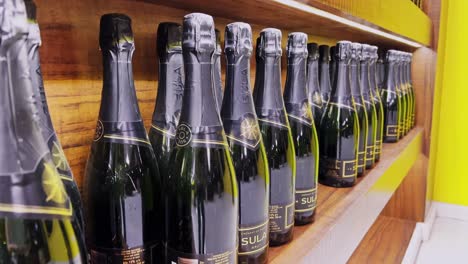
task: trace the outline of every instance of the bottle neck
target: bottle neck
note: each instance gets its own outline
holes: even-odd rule
[[[132,58],[133,50],[125,50],[121,51],[111,50],[103,50],[103,81],[104,79],[103,87],[99,119],[104,122],[137,122],[142,121],[135,92],[131,60]]]
[[[387,69],[385,73],[385,89],[391,91],[395,92],[396,91],[395,74],[395,64],[394,62],[390,62],[386,64],[386,67]]]
[[[44,86],[40,64],[39,47],[39,41],[29,39],[28,36],[28,56],[30,63],[30,67],[31,81],[33,89],[33,93],[38,103],[37,111],[40,117],[41,123],[40,123],[43,133],[53,133],[54,129],[52,121],[50,115],[47,101],[45,93]],[[37,27],[38,31],[37,23],[33,25],[30,25],[30,32],[32,27]]]
[[[239,120],[246,114],[251,114],[255,115],[255,111],[251,95],[250,74],[250,57],[244,55],[236,56],[233,54],[226,54],[227,60],[226,77],[225,94],[229,96],[224,97],[221,113],[222,120]]]
[[[319,68],[319,73],[320,77],[319,81],[320,83],[320,87],[322,94],[331,92],[330,73],[330,67],[329,62],[325,61],[324,61],[320,63]]]
[[[176,52],[174,53],[166,54],[166,59],[159,62],[159,72],[158,91],[155,108],[152,120],[154,124],[160,125],[164,127],[168,125],[175,129],[179,118],[182,105],[182,101],[184,88],[184,84],[183,80],[184,76],[183,57],[181,52]]]
[[[331,96],[330,100],[333,102],[340,102],[349,97],[350,93],[350,86],[349,63],[343,60],[339,60],[341,61],[336,62],[337,64],[334,81],[332,89]]]
[[[360,81],[362,89],[362,91],[361,91],[363,95],[368,95],[370,92],[370,79],[369,62],[367,61],[361,61],[360,66]]]
[[[284,100],[285,104],[297,104],[302,105],[303,101],[307,101],[306,84],[306,59],[301,57],[296,57],[292,56],[294,57],[288,59],[287,72],[286,84],[284,94]]]
[[[257,72],[256,79],[257,77],[256,86],[254,91],[254,95],[255,105],[258,110],[271,110],[275,111],[282,110],[284,106],[283,103],[281,93],[281,69],[280,56],[266,56],[265,58],[257,61]]]
[[[205,133],[207,129],[212,127],[216,129],[222,128],[213,92],[212,71],[211,54],[205,53],[198,53],[195,51],[187,50],[183,52],[184,61],[185,79],[184,97],[180,121],[179,123],[184,123],[191,126],[192,133],[196,134]]]
[[[377,75],[377,64],[375,60],[371,60],[369,63],[369,79],[370,91],[374,94],[378,93]],[[382,83],[385,80],[381,80]],[[381,83],[378,84],[381,85]]]
[[[402,84],[401,79],[401,63],[396,63],[395,66],[395,70],[394,70],[396,81],[396,83],[400,89],[402,88],[401,85]]]
[[[357,60],[353,59],[354,60],[351,60],[349,69],[350,71],[350,79],[351,81],[350,86],[351,94],[353,97],[357,97],[361,96],[360,86],[359,75],[359,63]]]
[[[318,60],[316,59],[309,59],[308,62],[308,68],[307,66],[308,75],[307,73],[308,79],[308,86],[307,84],[308,92],[311,94],[316,92],[320,92],[320,87],[318,75],[319,74],[318,65]]]

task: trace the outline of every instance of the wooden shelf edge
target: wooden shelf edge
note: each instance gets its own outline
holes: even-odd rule
[[[319,202],[316,221],[314,224],[295,228],[293,241],[284,246],[270,249],[270,263],[312,263],[345,263],[353,253],[384,207],[416,161],[418,156],[421,151],[423,127],[416,127],[398,143],[384,145],[381,161],[353,188],[343,189],[332,188],[319,185]]]
[[[388,34],[421,44],[426,46],[430,45],[432,30],[432,24],[429,18],[409,1],[405,0],[398,0],[397,9],[382,0],[372,4],[363,0],[359,0],[355,3],[346,3],[341,7],[333,0],[322,1],[316,0],[204,0],[197,1],[177,0],[166,1],[160,0],[138,0],[145,2],[171,7],[190,12],[202,12],[215,16],[215,23],[217,18],[226,18],[233,21],[241,21],[262,26],[279,28],[286,31],[300,31],[309,34],[311,41],[322,42],[328,44],[345,39],[351,41],[374,44],[384,48],[395,48],[409,51],[415,49],[415,47],[388,37]],[[310,7],[322,14],[326,12],[328,16],[320,15],[314,12],[310,12]],[[376,30],[383,34],[370,33]],[[339,19],[330,19],[330,15]],[[362,26],[368,28],[363,30]],[[362,7],[357,9],[357,5]]]

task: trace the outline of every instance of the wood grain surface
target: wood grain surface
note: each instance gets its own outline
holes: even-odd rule
[[[409,244],[416,222],[414,221],[384,216],[379,216],[378,218],[372,227],[367,233],[359,247],[355,251],[350,259],[349,258],[348,264],[372,264],[376,263],[383,264],[399,264],[403,260],[407,247]]]

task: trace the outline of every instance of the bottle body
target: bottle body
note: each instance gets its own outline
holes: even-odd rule
[[[296,166],[294,144],[285,109],[283,99],[281,95],[281,67],[280,60],[282,52],[280,45],[281,41],[281,32],[276,29],[266,29],[261,32],[260,37],[257,41],[257,49],[256,58],[257,62],[255,88],[253,95],[261,133],[265,147],[269,166],[270,174],[269,236],[270,246],[274,246],[281,245],[290,241],[293,235],[295,198],[294,200]]]
[[[376,77],[381,73],[378,73],[377,59],[378,59],[377,47],[371,45],[372,49],[371,56],[369,64],[369,94],[372,99],[375,106],[376,118],[376,132],[374,150],[374,159],[377,163],[380,159],[383,144],[384,128],[384,112],[382,100],[381,95],[381,86],[380,86],[383,81],[383,77],[381,78],[382,82],[379,81],[380,79]]]
[[[152,262],[158,261],[161,238],[161,184],[156,160],[141,117],[135,92],[131,59],[134,51],[134,44],[130,18],[121,14],[108,14],[101,17],[99,40],[103,58],[103,84],[101,105],[94,139],[86,167],[84,183],[87,243],[90,257],[90,263]]]
[[[318,87],[318,51],[315,45],[311,44],[307,45],[307,34],[296,32],[289,34],[287,48],[287,69],[285,90],[283,96],[295,150],[296,173],[295,190],[295,225],[303,225],[313,223],[317,204],[318,141],[317,134],[309,102],[310,92],[315,90],[315,95],[320,98]],[[307,76],[307,60],[309,59],[308,69],[311,74]],[[306,90],[309,83],[309,91]],[[311,54],[307,54],[310,50]],[[311,78],[307,81],[307,77]]]
[[[385,74],[385,85],[382,89],[381,94],[382,105],[383,107],[384,119],[383,142],[388,143],[393,143],[398,141],[400,137],[400,124],[402,109],[401,111],[402,105],[401,98],[399,95],[397,84],[395,80],[395,59],[393,54],[390,50],[387,54],[387,59],[386,64],[387,70]]]
[[[350,88],[349,69],[350,53],[350,43],[345,41],[336,53],[337,61],[338,65],[332,91],[332,95],[325,109],[320,125],[319,133],[320,137],[319,144],[320,161],[319,170],[319,182],[323,184],[335,187],[351,187],[356,183],[357,177],[357,160],[360,134],[359,127],[359,121],[356,110],[353,103]]]
[[[238,229],[238,190],[237,181],[231,156],[213,92],[212,57],[215,46],[215,35],[213,17],[204,14],[194,13],[184,16],[182,49],[184,60],[185,82],[184,94],[180,119],[176,133],[176,147],[171,157],[171,167],[167,186],[163,193],[170,219],[167,223],[167,239],[165,243],[166,259],[165,263],[193,262],[216,263],[237,263]]]
[[[267,263],[268,257],[269,229],[269,194],[270,182],[268,162],[255,111],[250,85],[250,57],[252,53],[252,35],[250,26],[245,23],[237,22],[226,25],[225,50],[227,66],[225,91],[221,113],[224,128],[229,144],[239,191],[238,252],[237,260],[239,264],[254,263]]]

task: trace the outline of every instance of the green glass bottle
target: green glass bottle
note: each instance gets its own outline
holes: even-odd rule
[[[384,118],[384,125],[383,142],[388,143],[393,143],[399,141],[399,127],[401,115],[401,101],[398,95],[398,89],[396,80],[395,75],[397,59],[397,53],[393,50],[389,50],[386,55],[385,64],[386,69],[385,76],[384,84],[385,84],[382,88],[381,96],[383,108]]]
[[[90,256],[90,263],[117,263],[128,262],[139,263],[156,261],[158,245],[161,239],[162,230],[161,215],[161,185],[157,163],[140,114],[133,81],[132,58],[135,47],[130,17],[122,14],[106,14],[101,17],[100,26],[99,42],[103,60],[103,84],[101,104],[95,135],[86,167],[84,182],[84,188],[86,223],[86,238]]]
[[[84,231],[84,218],[82,210],[82,205],[80,193],[77,185],[75,181],[70,167],[56,133],[52,122],[47,102],[42,75],[40,63],[39,48],[41,44],[41,39],[39,26],[36,19],[36,6],[32,0],[25,0],[28,17],[29,32],[27,41],[28,47],[28,54],[31,80],[33,87],[34,96],[37,100],[38,108],[38,115],[40,120],[39,124],[44,139],[47,143],[49,150],[52,155],[52,160],[63,182],[68,195],[72,203],[75,221],[80,230]]]
[[[368,147],[367,140],[369,129],[368,115],[365,102],[361,91],[360,68],[360,63],[362,55],[362,45],[358,43],[351,43],[351,57],[349,69],[350,79],[350,89],[352,98],[356,112],[358,117],[359,131],[359,141],[357,161],[357,176],[363,176],[365,172],[366,166],[367,155],[366,154]]]
[[[283,99],[281,95],[281,57],[282,53],[281,44],[281,31],[277,29],[268,28],[261,31],[260,36],[257,40],[256,61],[256,75],[255,86],[253,95],[260,128],[265,146],[270,170],[270,205],[269,209],[270,223],[269,227],[270,233],[270,246],[280,245],[288,242],[293,238],[294,215],[295,199],[294,195],[295,191],[295,181],[296,169],[294,144],[286,113]]]
[[[331,88],[330,69],[330,50],[329,46],[325,45],[320,45],[319,48],[319,83],[322,99],[322,114],[325,107],[330,97]],[[318,123],[315,124],[319,125]]]
[[[349,187],[354,186],[357,180],[357,159],[360,133],[359,132],[359,120],[353,102],[350,89],[350,79],[349,66],[351,58],[351,42],[347,41],[339,41],[336,46],[335,59],[337,63],[337,68],[331,94],[330,100],[326,107],[320,124],[319,135],[319,150],[320,154],[319,165],[319,182],[326,185],[336,187]]]
[[[395,50],[396,63],[395,64],[395,72],[394,76],[396,84],[397,90],[398,98],[400,101],[399,117],[398,126],[399,137],[397,138],[401,139],[405,136],[406,126],[406,113],[408,110],[408,100],[407,100],[405,88],[401,80],[401,73],[402,63],[401,52],[397,50]]]
[[[165,263],[237,263],[238,229],[238,187],[234,168],[229,148],[213,93],[212,65],[212,58],[216,43],[213,18],[208,15],[197,13],[185,15],[183,24],[182,50],[184,59],[185,81],[184,95],[181,114],[176,133],[176,147],[171,156],[171,167],[169,180],[163,194],[168,202],[166,211],[170,211],[171,220],[167,223],[168,235],[166,243],[167,258]]]
[[[158,90],[155,107],[153,114],[151,128],[149,132],[149,137],[157,162],[161,179],[161,190],[166,187],[169,176],[169,171],[171,167],[170,160],[171,154],[175,148],[175,135],[181,111],[184,88],[184,72],[182,52],[182,27],[180,24],[169,22],[159,24],[157,34],[157,52],[159,59],[159,71]],[[169,212],[163,211],[161,217],[161,226],[164,227],[168,221],[172,221]],[[162,241],[167,241],[167,229],[162,227]],[[161,198],[162,208],[167,208],[168,201]]]
[[[406,119],[407,123],[406,125],[407,129],[407,133],[411,130],[413,126],[412,124],[412,120],[414,113],[413,113],[415,106],[412,84],[410,82],[408,74],[410,67],[409,63],[410,63],[409,57],[409,53],[404,52],[402,55],[403,63],[402,77],[406,88],[407,96],[409,104],[408,105],[407,117]]]
[[[412,76],[412,59],[413,55],[410,53],[408,53],[407,56],[407,66],[406,71],[407,69],[406,75],[407,73],[407,79],[409,84],[411,97],[412,97],[413,104],[412,106],[413,108],[411,112],[411,125],[412,129],[415,125],[416,109],[416,96],[413,83]]]
[[[363,44],[360,65],[360,77],[361,91],[364,101],[364,105],[366,109],[368,122],[368,127],[366,155],[366,161],[365,165],[366,169],[370,169],[374,166],[375,162],[375,150],[377,130],[377,113],[376,106],[371,89],[371,85],[370,78],[373,78],[370,74],[369,66],[371,57],[372,49],[371,45]]]
[[[320,87],[319,80],[319,51],[317,43],[308,43],[307,46],[308,53],[307,64],[307,85],[306,87],[308,95],[309,103],[311,105],[312,115],[314,120],[314,124],[318,125],[320,121],[322,115],[322,111],[323,105]]]
[[[87,262],[86,252],[82,231],[71,223],[76,221],[73,215],[73,206],[54,163],[49,149],[41,131],[41,121],[38,117],[40,99],[34,95],[37,88],[31,82],[30,62],[28,56],[28,25],[25,5],[23,1],[4,0],[0,2],[0,104],[2,111],[0,118],[0,257],[0,263],[32,263],[36,264],[63,263],[78,264]]]
[[[318,139],[313,116],[312,116],[307,93],[307,79],[306,70],[308,53],[307,46],[307,35],[304,33],[289,33],[287,46],[286,50],[287,54],[287,70],[285,90],[283,96],[295,147],[296,161],[295,207],[295,225],[302,225],[314,222],[317,203],[318,159],[319,157],[318,148]],[[316,96],[320,97],[318,91]]]
[[[378,55],[378,48],[375,46],[371,46],[371,52],[369,64],[369,78],[370,88],[369,93],[374,102],[376,113],[376,135],[374,151],[375,161],[377,163],[380,159],[383,143],[384,127],[384,112],[383,105],[380,93],[381,89],[381,86],[379,86],[379,82],[377,77],[378,73],[377,62],[379,58]]]
[[[265,148],[261,135],[251,93],[250,78],[250,58],[252,54],[252,33],[251,28],[247,23],[237,22],[226,25],[225,33],[225,52],[227,65],[226,72],[226,84],[221,116],[230,147],[239,190],[239,228],[238,263],[267,263],[269,235],[268,231],[269,217],[269,191],[270,183],[268,162]]]

